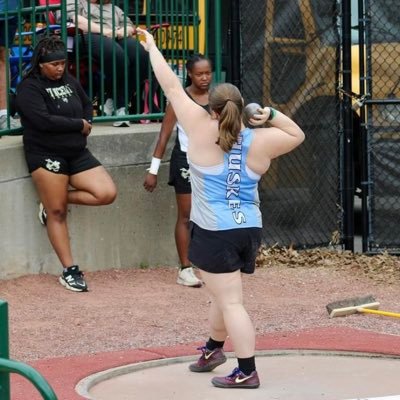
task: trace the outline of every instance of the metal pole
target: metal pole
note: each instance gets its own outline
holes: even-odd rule
[[[240,0],[232,0],[231,13],[230,30],[231,58],[230,56],[231,72],[231,80],[234,85],[241,89],[241,40],[240,17]]]
[[[369,225],[368,208],[368,195],[369,191],[368,176],[368,142],[366,126],[366,117],[365,108],[364,106],[360,108],[360,124],[361,146],[362,150],[361,155],[361,206],[362,230],[362,250],[365,254],[368,250]],[[365,27],[364,12],[364,0],[358,0],[358,36],[359,58],[360,90],[360,95],[362,99],[365,94],[365,66],[364,64],[365,56],[364,45],[365,47],[364,38]]]
[[[344,164],[343,183],[343,199],[344,221],[343,225],[344,245],[346,250],[354,251],[354,171],[353,148],[352,109],[351,99],[350,96],[343,96],[342,104],[343,126],[343,132],[344,136],[343,145]],[[343,63],[342,67],[343,73],[343,89],[345,93],[351,93],[352,89],[351,64],[351,0],[342,0],[342,41]]]
[[[0,299],[0,358],[8,360],[9,358],[9,342],[8,313],[8,304],[4,301]],[[10,381],[9,372],[0,372],[0,399],[5,400],[10,400]]]
[[[215,10],[215,21],[214,19],[215,27],[215,79],[217,83],[221,82],[222,59],[221,48],[222,39],[221,28],[221,0],[214,0]]]
[[[34,385],[41,395],[44,400],[57,400],[57,396],[51,387],[41,374],[32,367],[26,364],[14,360],[4,359],[0,359],[0,374],[5,372],[8,376],[10,372],[11,373],[18,374],[24,377]],[[9,398],[5,397],[1,397],[1,400],[9,400]]]

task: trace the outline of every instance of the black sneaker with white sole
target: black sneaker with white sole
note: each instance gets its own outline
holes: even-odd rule
[[[80,271],[78,265],[73,265],[75,266],[68,267],[66,271],[60,276],[59,281],[65,288],[72,291],[83,292],[89,290],[83,276],[85,275]]]

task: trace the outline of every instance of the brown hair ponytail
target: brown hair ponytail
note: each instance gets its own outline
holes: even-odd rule
[[[237,87],[228,83],[224,84],[221,84],[212,89],[209,98],[209,104],[211,109],[219,115],[219,138],[217,143],[224,152],[229,152],[237,141],[238,136],[241,130],[242,122],[243,99]]]

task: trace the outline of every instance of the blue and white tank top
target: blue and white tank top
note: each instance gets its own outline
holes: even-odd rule
[[[259,205],[258,185],[261,175],[254,173],[246,164],[248,151],[253,138],[253,131],[247,128],[240,133],[238,140],[229,153],[225,153],[223,163],[209,167],[198,166],[189,160],[191,179],[192,193],[191,220],[203,229],[212,230],[223,230],[254,227],[262,227],[262,220]]]

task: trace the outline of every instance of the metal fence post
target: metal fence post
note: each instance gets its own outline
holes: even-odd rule
[[[361,197],[362,229],[362,252],[365,253],[368,251],[369,223],[368,208],[367,204],[369,192],[368,173],[368,145],[367,132],[365,128],[366,116],[366,112],[365,107],[360,107],[360,124],[361,146],[362,150],[361,155]],[[359,55],[359,70],[360,80],[359,84],[360,88],[359,94],[362,99],[366,93],[365,82],[365,67],[364,63],[365,51],[365,43],[364,39],[365,31],[364,2],[363,0],[358,0],[358,33]]]
[[[8,304],[4,301],[0,299],[0,358],[9,359],[9,347],[8,324]],[[5,400],[10,400],[10,381],[9,372],[0,372],[0,399]]]
[[[343,223],[343,240],[346,250],[354,251],[354,179],[353,156],[353,145],[352,110],[351,98],[348,96],[343,96],[342,106],[343,116],[343,131],[344,135],[343,146],[344,163],[343,182],[343,186],[342,191],[344,216]],[[352,88],[351,63],[351,5],[350,0],[342,0],[342,40],[343,62],[342,66],[343,80],[343,89],[345,93],[351,93]]]
[[[221,28],[221,0],[215,0],[214,4],[215,8],[215,21],[214,19],[215,27],[215,79],[217,83],[221,82],[222,61],[221,50],[222,35]]]
[[[230,28],[231,35],[230,39],[231,51],[231,57],[230,62],[232,66],[231,69],[231,74],[232,83],[238,87],[241,91],[241,52],[240,45],[241,47],[240,10],[240,0],[233,0],[232,3]]]

